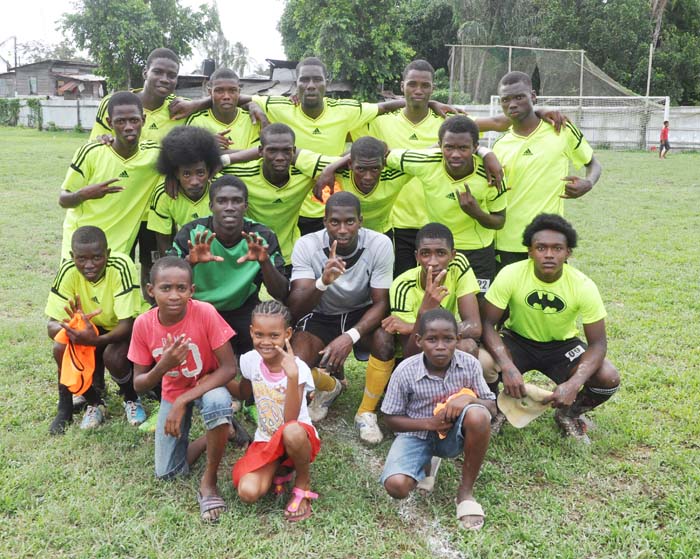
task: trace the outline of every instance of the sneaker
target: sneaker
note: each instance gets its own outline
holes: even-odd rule
[[[242,402],[239,400],[234,398],[233,397],[231,407],[232,411],[232,415],[238,412],[242,409]]]
[[[429,493],[433,491],[436,480],[437,473],[439,468],[441,464],[441,458],[434,455],[431,459],[429,470],[425,478],[416,484],[416,488],[427,493]]]
[[[88,429],[94,429],[100,426],[104,421],[104,415],[99,405],[98,406],[88,405],[87,407],[80,425],[80,428],[85,430]]]
[[[506,416],[498,409],[497,415],[492,418],[490,427],[491,431],[491,436],[495,436],[499,434],[501,429],[503,425],[506,421]]]
[[[309,416],[313,422],[318,422],[324,419],[328,415],[329,408],[341,393],[344,387],[341,381],[334,378],[335,383],[334,388],[330,391],[324,391],[316,390],[315,393],[314,398],[308,407]]]
[[[79,411],[85,408],[87,404],[86,398],[82,395],[72,395],[72,401],[73,411]]]
[[[383,439],[383,435],[377,423],[377,417],[376,413],[366,412],[355,416],[355,425],[359,430],[359,435],[361,440],[369,444],[379,444]]]
[[[151,413],[147,419],[138,426],[138,430],[145,433],[155,433],[157,426],[158,418],[160,403],[158,403],[155,408],[152,409]]]
[[[557,409],[554,415],[555,422],[556,422],[565,437],[572,437],[584,444],[591,444],[591,441],[586,432],[587,428],[586,422],[579,417],[573,417],[567,416],[561,409]]]
[[[123,403],[127,420],[131,425],[138,426],[145,422],[147,418],[146,413],[142,405],[140,398],[138,398],[134,401],[127,401]]]

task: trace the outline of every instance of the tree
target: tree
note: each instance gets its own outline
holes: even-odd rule
[[[31,63],[49,59],[68,60],[83,60],[77,54],[75,47],[65,40],[58,44],[50,44],[40,40],[36,40],[18,44],[18,56],[20,64]]]
[[[403,38],[407,45],[415,51],[415,58],[424,59],[431,63],[435,69],[443,68],[447,71],[450,51],[446,44],[454,44],[457,40],[457,27],[455,20],[452,0],[407,0],[400,4],[403,22]]]
[[[327,65],[331,78],[348,81],[353,87],[353,95],[359,99],[376,100],[379,87],[395,81],[414,52],[402,38],[402,17],[395,0],[288,0],[278,26],[287,56],[294,60],[313,55],[318,56]]]
[[[64,13],[61,24],[65,33],[72,35],[78,48],[87,50],[92,58],[98,65],[98,72],[106,77],[111,88],[130,88],[141,84],[146,58],[152,49],[167,46],[183,58],[192,53],[191,45],[202,39],[210,27],[211,9],[204,4],[197,10],[180,6],[179,0],[79,0],[76,13]]]

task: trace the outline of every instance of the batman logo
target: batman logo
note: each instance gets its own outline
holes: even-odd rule
[[[536,310],[540,310],[546,314],[553,314],[561,312],[566,308],[566,303],[556,295],[549,292],[536,290],[532,292],[527,296],[526,301],[527,305]]]

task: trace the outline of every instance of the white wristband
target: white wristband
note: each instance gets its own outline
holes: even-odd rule
[[[476,152],[477,155],[483,159],[488,154],[492,153],[492,150],[484,146],[479,146],[479,147]]]
[[[353,344],[353,345],[357,343],[361,337],[361,336],[357,329],[355,328],[351,328],[343,333],[349,335],[352,340]]]
[[[324,284],[321,276],[316,280],[315,285],[316,289],[320,291],[325,291],[328,289],[329,285]]]
[[[230,155],[228,154],[222,154],[220,158],[221,162],[224,167],[230,165],[231,161]]]

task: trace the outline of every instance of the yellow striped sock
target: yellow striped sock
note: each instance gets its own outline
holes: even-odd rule
[[[366,379],[363,397],[359,408],[357,412],[358,415],[367,412],[375,413],[379,401],[388,383],[392,373],[395,361],[394,359],[387,361],[381,361],[370,355],[366,371]]]
[[[314,381],[315,389],[322,391],[332,391],[335,386],[336,380],[330,375],[326,373],[319,370],[319,369],[315,367],[311,369],[311,373]]]

